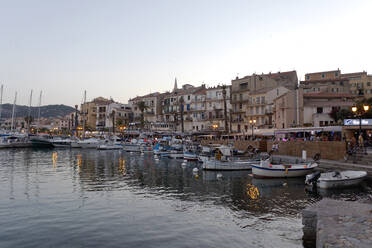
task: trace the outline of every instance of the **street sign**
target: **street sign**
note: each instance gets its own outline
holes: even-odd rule
[[[347,126],[358,126],[360,125],[359,120],[360,119],[344,119],[344,125]],[[371,125],[372,127],[372,119],[362,119],[361,121],[361,125],[364,126]]]

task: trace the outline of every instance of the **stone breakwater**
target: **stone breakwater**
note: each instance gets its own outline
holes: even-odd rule
[[[324,199],[319,202],[303,210],[302,215],[303,230],[304,234],[303,238],[305,247],[354,247],[363,248],[372,247],[372,204],[364,204],[355,202],[341,201],[329,199]]]

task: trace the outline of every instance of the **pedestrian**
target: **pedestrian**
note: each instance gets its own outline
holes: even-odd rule
[[[364,151],[364,141],[362,133],[361,132],[358,138],[359,147],[363,153]]]

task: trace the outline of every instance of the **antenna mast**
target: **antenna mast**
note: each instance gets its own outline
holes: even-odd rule
[[[27,119],[28,123],[28,130],[29,128],[28,132],[30,133],[31,127],[31,110],[32,100],[33,90],[31,90],[29,102],[29,106],[28,121]]]

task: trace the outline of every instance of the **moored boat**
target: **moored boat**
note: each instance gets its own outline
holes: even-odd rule
[[[320,154],[314,158],[314,161],[308,163],[288,164],[274,164],[271,160],[271,155],[268,159],[261,160],[259,164],[252,165],[252,173],[254,177],[259,178],[277,178],[298,177],[302,177],[313,172],[313,170],[319,165],[315,162],[319,159]]]
[[[53,138],[48,134],[41,134],[37,135],[31,135],[30,138],[30,142],[31,142],[33,147],[38,148],[51,148],[55,147],[52,142]]]
[[[367,171],[356,171],[348,170],[346,171],[338,171],[322,173],[317,172],[313,174],[306,176],[305,184],[309,185],[313,185],[318,187],[322,189],[331,189],[351,187],[359,185],[367,176]]]

